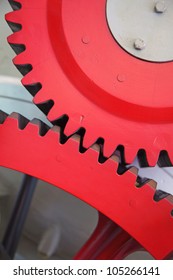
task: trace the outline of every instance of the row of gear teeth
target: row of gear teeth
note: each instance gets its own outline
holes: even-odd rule
[[[14,118],[18,120],[18,128],[23,131],[27,126],[30,123],[37,125],[39,129],[39,136],[45,136],[50,129],[59,132],[60,136],[59,141],[62,145],[64,144],[71,138],[75,139],[78,143],[79,153],[86,153],[88,149],[83,146],[83,141],[84,133],[82,129],[77,132],[69,137],[64,134],[64,128],[67,120],[64,122],[64,118],[57,120],[53,127],[51,128],[40,120],[34,118],[31,122],[23,116],[17,113],[13,113],[10,115],[7,114],[0,110],[0,124],[2,125],[9,118]],[[146,178],[142,178],[139,174],[139,169],[138,169],[132,165],[126,165],[125,160],[124,150],[123,146],[119,146],[115,151],[115,153],[109,159],[112,159],[118,163],[118,167],[116,171],[119,175],[123,175],[125,173],[129,170],[136,175],[136,181],[135,186],[139,188],[143,187],[147,183],[154,188],[156,188],[158,182],[154,182],[152,179]],[[93,149],[98,152],[98,162],[103,165],[109,158],[104,158],[103,151],[103,144],[97,141],[89,148]],[[172,196],[165,192],[160,190],[155,190],[153,199],[157,202],[167,197],[169,201],[173,202]],[[169,158],[166,152],[162,152],[159,157],[158,164],[160,166],[164,166],[169,163]],[[141,150],[138,153],[137,158],[139,162],[140,166],[146,166],[146,161],[143,160],[146,158],[145,151]],[[173,211],[171,211],[171,215],[173,215]]]
[[[26,49],[25,45],[20,43],[13,42],[13,34],[9,36],[9,43],[17,55],[14,59],[14,63],[17,68],[21,73],[21,74],[25,76],[22,80],[22,82],[25,87],[30,93],[35,98],[37,94],[42,88],[42,84],[39,82],[30,83],[30,81],[28,82],[27,76],[33,69],[32,64],[28,63],[20,64],[17,63],[18,59],[16,60]],[[82,134],[83,143],[88,145],[88,143],[96,142],[100,147],[101,153],[100,160],[105,160],[115,153],[114,149],[115,150],[119,149],[121,143],[117,146],[112,144],[108,146],[103,137],[100,137],[94,140],[88,140],[89,134],[92,139],[92,135],[88,130],[82,127],[77,131],[73,130],[75,131],[71,134],[70,132],[69,137],[75,134]],[[148,156],[148,162],[146,157],[145,149],[141,148],[138,152],[137,157],[140,158],[140,164],[143,168],[143,164],[146,166],[155,166],[158,161],[160,167],[167,166],[172,166],[172,163],[170,159],[166,150],[160,151],[160,154],[153,154]],[[53,107],[55,102],[51,99],[44,101],[35,105],[47,116]],[[61,123],[66,124],[65,130],[68,131],[68,125],[70,122],[70,117],[65,114],[58,117],[60,118],[52,122],[52,124]],[[126,156],[123,161],[123,169],[125,164],[127,167],[134,157],[124,144],[125,149],[124,156]],[[14,33],[22,31],[22,24],[6,20]],[[22,6],[18,1],[8,0],[14,11],[20,10]],[[102,154],[110,155],[106,157]],[[86,148],[90,147],[90,143],[88,147]],[[107,154],[107,149],[109,152]],[[85,147],[82,148],[85,150]],[[82,145],[85,146],[87,145]]]
[[[157,161],[159,166],[161,167],[172,166],[172,163],[166,150],[161,150]],[[53,100],[47,100],[49,101],[35,105],[46,115],[48,115],[54,104]],[[26,89],[30,92],[30,94],[34,97],[37,93],[42,87],[41,83],[37,82],[32,84],[24,85]],[[146,153],[144,149],[139,149],[137,156],[140,161],[140,166],[143,167],[148,167],[149,165]],[[30,64],[19,65],[15,64],[15,65],[22,75],[27,75],[32,69],[32,65]],[[101,161],[105,162],[106,158],[103,154],[104,152],[104,140],[101,136],[95,141],[101,148],[101,152],[100,161]],[[69,118],[67,115],[60,116],[57,120],[52,122],[53,125],[60,124],[58,123],[62,124],[64,129],[65,129],[65,127],[68,122]],[[25,46],[21,44],[14,44],[10,43],[11,46],[16,53],[17,55],[24,51],[25,50]],[[8,22],[14,33],[21,29],[21,25],[20,24]],[[73,134],[81,134],[83,141],[85,136],[86,131],[85,128],[81,127],[78,131]],[[124,170],[124,165],[129,165],[129,163],[125,163],[125,155],[122,156],[123,160],[123,168]],[[124,154],[124,150],[123,146],[119,145],[116,149],[118,149],[119,151],[119,147],[123,147],[120,150],[122,150],[122,154]],[[87,149],[83,147],[81,149],[87,150]],[[69,137],[71,137],[72,133]]]
[[[132,167],[132,164],[126,162],[125,155],[124,147],[120,144],[113,153],[112,156],[114,155],[119,151],[118,153],[121,154],[120,158],[119,163],[118,174],[122,174],[130,168]],[[157,162],[158,167],[168,167],[172,166],[172,164],[167,152],[168,151],[162,150],[159,155]],[[138,163],[139,167],[149,167],[145,150],[144,149],[140,149],[137,154]],[[100,137],[95,143],[95,145],[99,146],[99,162],[102,163],[108,159],[108,158],[104,156],[104,139]],[[36,106],[47,116],[54,104],[53,100],[49,100]],[[38,83],[29,84],[25,85],[26,89],[30,92],[33,97],[40,91],[42,87],[41,83],[37,82]],[[32,64],[22,64],[24,65],[15,64],[17,68],[24,76],[28,74],[32,69]],[[75,134],[80,136],[81,138],[79,150],[82,152],[87,150],[83,144],[86,131],[84,128],[80,128]],[[58,125],[62,126],[64,131],[66,125],[69,119],[67,115],[63,115],[57,120],[53,122],[53,125]],[[25,45],[21,44],[15,44],[11,43],[11,46],[17,55],[25,51]],[[168,193],[158,189],[155,194],[154,199],[157,201],[169,195]],[[152,180],[147,178],[143,178],[140,176],[140,172],[138,172],[137,180],[137,184],[139,187],[147,183]],[[13,32],[19,32],[22,28],[21,24],[12,22],[7,22],[11,28]],[[9,2],[14,10],[18,10],[21,9],[21,4],[16,1],[10,0]],[[67,141],[73,134],[67,137],[64,133],[62,133],[62,139],[60,140],[62,143]]]
[[[125,150],[123,146],[119,145],[115,150],[112,155],[113,157],[117,152],[120,156],[118,171],[117,170],[118,174],[122,174],[132,167],[132,164],[126,162],[125,155]],[[76,132],[67,137],[62,131],[61,136],[61,140],[60,138],[61,143],[66,143],[67,139],[74,135],[80,135],[80,139],[79,151],[84,152],[87,150],[83,144],[86,131],[84,128],[81,128]],[[172,166],[172,164],[167,152],[168,151],[162,150],[159,155],[157,162],[158,167],[168,167]],[[140,149],[137,154],[136,158],[138,159],[139,165],[141,168],[149,167],[149,162],[148,164],[146,153],[144,149]],[[104,139],[100,137],[95,143],[95,146],[99,147],[99,162],[104,163],[108,158],[104,156]],[[49,100],[36,106],[47,116],[54,104],[53,100]],[[30,92],[33,97],[40,91],[42,87],[41,83],[37,82],[38,83],[29,84],[25,85],[26,89]],[[17,68],[24,76],[28,74],[32,69],[32,64],[22,64],[24,65],[15,64]],[[53,125],[59,125],[64,130],[69,119],[67,115],[63,115],[57,120],[53,122]],[[25,51],[25,45],[21,44],[15,44],[11,43],[11,46],[17,55]],[[168,193],[158,189],[155,193],[154,199],[157,201],[169,195]],[[140,176],[140,172],[138,172],[137,181],[136,185],[141,186],[147,183],[152,180],[147,178],[143,178]],[[22,28],[21,24],[12,22],[7,22],[11,28],[13,32],[19,32]],[[14,10],[18,10],[21,9],[21,4],[16,1],[10,0],[9,2]]]

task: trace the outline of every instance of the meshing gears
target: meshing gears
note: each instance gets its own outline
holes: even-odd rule
[[[81,199],[101,212],[115,222],[127,232],[157,259],[169,258],[173,250],[172,236],[173,232],[173,225],[171,213],[173,206],[171,202],[167,198],[157,202],[153,199],[155,191],[152,185],[145,185],[140,188],[135,186],[136,179],[135,170],[130,170],[126,172],[121,176],[117,173],[119,166],[116,156],[112,157],[102,164],[99,161],[100,156],[95,146],[82,152],[81,139],[80,135],[74,135],[68,138],[64,135],[63,127],[55,126],[50,129],[42,122],[35,120],[30,122],[25,118],[17,114],[13,114],[8,117],[5,113],[0,112],[1,157],[0,158],[0,164],[5,167],[11,168],[39,178],[57,186]],[[125,241],[130,238],[125,234]]]
[[[172,87],[171,80],[172,63],[153,63],[137,59],[125,52],[116,42],[110,33],[105,15],[106,1],[79,1],[68,1],[44,0],[31,3],[27,1],[10,1],[15,11],[8,14],[6,18],[14,33],[7,39],[17,54],[13,62],[24,76],[22,82],[34,97],[34,101],[52,123],[60,126],[63,131],[62,144],[76,132],[80,137],[79,152],[90,155],[88,148],[96,144],[99,151],[99,165],[101,169],[97,173],[95,168],[90,182],[82,190],[76,178],[72,189],[68,189],[68,180],[62,172],[58,183],[52,168],[50,174],[53,178],[48,178],[45,171],[43,179],[60,186],[94,206],[115,221],[125,229],[149,251],[157,258],[166,258],[172,251],[172,242],[168,235],[172,229],[172,203],[168,200],[164,199],[157,203],[153,200],[154,194],[154,189],[147,186],[136,188],[124,166],[134,161],[136,154],[144,166],[155,165],[158,161],[170,165],[173,153],[171,146],[173,138],[173,113],[171,94]],[[116,175],[116,179],[111,178],[110,165],[112,165],[112,158],[116,158],[117,153],[121,153],[121,163],[117,166],[119,174],[126,172],[123,176]],[[82,165],[81,173],[78,180],[90,177],[83,166],[87,166],[87,160],[81,164],[81,154],[76,152],[73,168],[77,168],[76,163]],[[160,242],[158,235],[163,237],[163,232],[167,237],[164,246],[157,249],[153,240]],[[68,149],[68,140],[63,151],[67,151],[69,156],[74,151]],[[64,164],[70,171],[73,164],[69,161]],[[43,171],[37,170],[38,174],[31,174],[40,178]],[[152,235],[148,228],[152,223],[154,228]],[[108,176],[103,178],[100,174],[108,171]],[[87,199],[82,192],[87,189]],[[125,209],[120,208],[123,200]],[[43,140],[48,139],[47,132]],[[33,166],[39,165],[39,159]],[[140,187],[144,182],[137,182]],[[19,135],[25,135],[23,130]],[[93,187],[99,185],[99,190]],[[113,182],[119,187],[112,186]],[[70,172],[69,179],[73,175]],[[35,148],[38,144],[36,139]],[[89,159],[89,169],[91,164]],[[119,188],[120,183],[123,188]]]
[[[145,61],[138,59],[124,51],[114,39],[109,29],[106,16],[106,6],[110,1],[88,1],[82,0],[72,1],[42,0],[30,2],[25,0],[15,1],[10,2],[15,11],[8,14],[6,18],[14,33],[7,39],[18,55],[14,59],[14,63],[24,76],[22,82],[34,97],[34,101],[43,112],[48,115],[48,119],[53,123],[58,119],[64,122],[65,132],[68,136],[79,130],[83,135],[83,145],[86,149],[96,142],[100,144],[105,157],[111,156],[119,145],[124,146],[126,163],[132,163],[138,151],[142,149],[146,152],[148,165],[155,166],[161,151],[167,151],[171,160],[173,156],[172,144],[173,138],[173,105],[172,92],[173,88],[172,79],[173,62],[158,63]]]

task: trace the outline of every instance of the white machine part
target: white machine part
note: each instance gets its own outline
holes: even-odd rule
[[[113,36],[115,40],[119,43],[122,48],[132,55],[141,59],[153,62],[164,62],[173,60],[173,37],[171,34],[173,23],[173,1],[171,0],[107,0],[107,5],[106,9],[107,19],[108,25]]]

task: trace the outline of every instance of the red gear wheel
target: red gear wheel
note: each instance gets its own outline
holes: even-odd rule
[[[59,0],[45,0],[33,1],[21,0],[15,1],[9,0],[16,11],[8,14],[6,18],[15,33],[7,39],[19,55],[13,60],[17,67],[23,74],[27,74],[22,80],[23,84],[27,87],[34,96],[34,102],[48,114],[48,119],[52,122],[65,114],[69,117],[65,130],[66,135],[71,135],[81,127],[85,128],[85,133],[83,143],[86,148],[90,147],[100,136],[104,142],[104,155],[108,157],[112,154],[118,145],[124,145],[126,162],[131,163],[139,149],[144,149],[147,153],[147,158],[150,165],[156,165],[160,150],[167,150],[173,160],[173,151],[172,147],[173,139],[173,100],[172,95],[173,85],[172,80],[173,62],[157,63],[143,61],[128,54],[114,40],[108,28],[105,13],[106,0],[94,0],[90,1],[82,0],[71,1]]]
[[[8,117],[1,111],[0,116],[1,153],[0,160],[0,165],[31,175],[57,186],[83,200],[111,219],[134,238],[149,252],[157,259],[167,258],[173,251],[173,244],[172,240],[173,232],[173,223],[171,213],[173,207],[170,201],[166,199],[157,202],[153,200],[155,190],[151,186],[147,185],[140,188],[135,187],[135,180],[136,176],[129,171],[121,176],[116,173],[118,165],[113,156],[103,164],[98,163],[98,152],[90,148],[84,153],[78,152],[80,139],[77,140],[75,135],[70,138],[64,145],[59,143],[62,134],[57,126],[47,130],[44,124],[40,122],[36,123],[28,122],[24,117],[14,114]],[[122,234],[121,237],[128,241],[129,236]]]

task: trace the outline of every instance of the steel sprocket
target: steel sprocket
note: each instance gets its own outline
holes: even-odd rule
[[[172,95],[173,85],[172,80],[173,62],[165,63],[153,63],[137,59],[125,52],[114,40],[107,25],[105,14],[105,0],[93,1],[80,0],[74,1],[45,0],[33,1],[21,0],[15,1],[9,0],[15,11],[8,14],[6,18],[15,33],[7,39],[18,54],[14,59],[15,66],[26,76],[21,80],[25,87],[33,94],[35,103],[48,115],[48,119],[53,122],[64,115],[69,119],[64,130],[67,135],[71,135],[80,128],[84,128],[85,133],[82,144],[87,148],[97,141],[104,144],[103,152],[105,156],[109,157],[119,145],[123,145],[125,149],[125,161],[131,163],[139,149],[144,149],[147,154],[147,159],[150,165],[155,165],[159,156],[160,151],[166,150],[173,160],[173,100]]]

